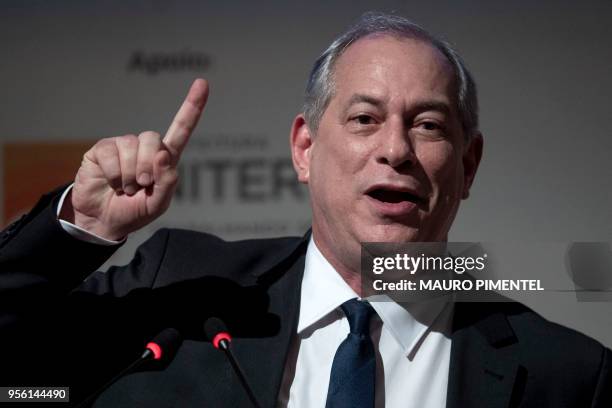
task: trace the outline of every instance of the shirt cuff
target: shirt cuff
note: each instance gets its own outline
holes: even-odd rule
[[[61,226],[66,232],[74,238],[85,242],[105,246],[111,246],[120,244],[126,240],[126,238],[120,241],[109,240],[99,236],[65,220],[59,219],[59,215],[61,211],[65,199],[67,195],[71,190],[74,184],[74,183],[65,189],[61,196],[57,206],[56,215]]]

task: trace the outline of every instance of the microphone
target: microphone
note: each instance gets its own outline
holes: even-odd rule
[[[157,334],[146,346],[141,358],[142,362],[149,359],[170,361],[174,356],[176,352],[182,343],[182,338],[178,330],[171,328],[166,328]]]
[[[176,329],[172,328],[166,328],[157,334],[145,347],[145,349],[140,358],[137,359],[106,383],[94,393],[80,403],[76,408],[83,408],[89,406],[100,394],[125,375],[134,371],[147,361],[170,361],[182,343],[182,337]]]
[[[230,347],[232,339],[227,327],[221,319],[215,317],[211,317],[205,322],[204,329],[206,335],[216,349],[219,349],[223,351],[230,362],[242,386],[246,392],[252,404],[255,408],[261,408],[253,392],[246,379],[245,375],[232,352]]]

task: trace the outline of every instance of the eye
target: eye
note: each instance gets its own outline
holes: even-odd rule
[[[361,125],[371,125],[376,123],[376,121],[372,116],[365,114],[360,114],[351,118],[350,120],[355,123]]]
[[[430,131],[435,131],[441,129],[441,126],[436,123],[432,121],[424,121],[419,124],[419,128],[420,127],[425,130]]]

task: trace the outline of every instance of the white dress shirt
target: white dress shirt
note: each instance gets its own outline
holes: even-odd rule
[[[452,322],[452,304],[437,300],[401,305],[392,301],[387,296],[376,296],[367,299],[377,313],[371,320],[370,331],[376,354],[376,376],[375,407],[395,407],[444,408],[446,404],[450,357],[451,341],[448,335]],[[349,323],[340,308],[342,303],[358,296],[340,276],[323,256],[311,237],[307,250],[303,279],[297,332],[293,337],[287,360],[278,402],[281,408],[325,408],[332,363],[337,349],[349,332]],[[61,226],[75,238],[102,245],[114,245],[120,242],[107,240],[60,219]],[[70,186],[63,193],[58,204],[57,214],[59,214]]]
[[[402,306],[383,296],[368,299],[378,315],[372,319],[370,330],[377,358],[375,399],[377,407],[395,407],[444,408],[446,404],[450,357],[451,341],[447,334],[452,322],[452,304],[437,300],[424,303],[414,303]],[[291,408],[325,408],[326,399],[332,364],[337,348],[349,333],[348,321],[339,306],[347,300],[358,297],[320,252],[311,237],[306,255],[304,275],[302,283],[298,327],[290,348],[279,397],[279,406]]]

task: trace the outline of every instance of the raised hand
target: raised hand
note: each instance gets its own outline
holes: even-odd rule
[[[60,217],[74,223],[78,226],[110,240],[118,240],[150,223],[165,212],[169,205],[175,190],[177,181],[177,165],[181,155],[203,111],[208,95],[208,83],[202,79],[195,80],[163,139],[158,133],[151,131],[142,132],[138,135],[128,135],[102,139],[86,152],[76,176],[70,199],[63,206]]]

